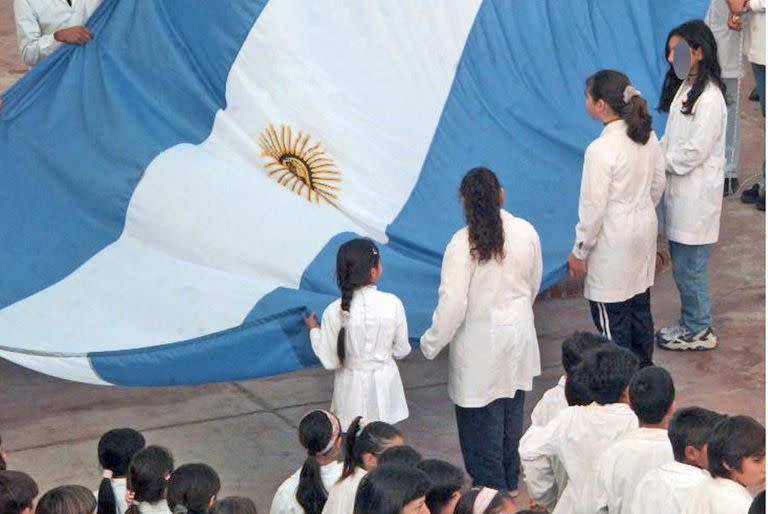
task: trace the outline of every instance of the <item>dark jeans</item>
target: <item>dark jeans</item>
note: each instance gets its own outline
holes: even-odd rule
[[[473,408],[455,407],[461,449],[466,470],[473,480],[473,486],[485,486],[502,490],[517,490],[520,465],[518,449],[522,431],[525,391],[517,391],[514,398],[500,398],[483,407]]]
[[[654,328],[650,304],[650,289],[622,302],[604,303],[589,301],[594,324],[603,335],[617,344],[632,351],[639,357],[641,367],[653,365],[652,359],[654,347]]]

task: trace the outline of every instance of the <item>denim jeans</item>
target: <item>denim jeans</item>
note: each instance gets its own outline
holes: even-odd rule
[[[520,463],[518,449],[522,432],[525,391],[517,391],[514,398],[500,398],[483,407],[477,408],[467,408],[455,406],[460,445],[466,469],[471,478],[474,486],[482,486],[511,491],[517,489],[520,470]]]
[[[669,249],[671,257],[674,280],[680,293],[681,305],[681,323],[689,330],[695,333],[712,326],[710,294],[709,290],[707,264],[712,251],[713,244],[699,245],[690,245],[669,241]]]
[[[762,115],[765,117],[766,84],[765,79],[766,65],[751,63],[756,83],[756,87],[759,97]],[[760,190],[763,195],[765,192],[765,158],[762,165],[762,173],[760,181]]]
[[[734,78],[726,78],[722,80],[724,81],[726,88],[727,124],[726,133],[726,155],[725,178],[736,178],[739,160],[741,135],[739,114],[738,87],[738,79]]]

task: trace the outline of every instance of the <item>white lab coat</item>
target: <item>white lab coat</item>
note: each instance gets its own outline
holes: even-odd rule
[[[110,480],[116,502],[116,508],[117,506],[116,514],[124,514],[128,507],[126,499],[127,485],[127,478],[114,478]],[[94,496],[98,502],[98,490],[94,492]]]
[[[356,494],[360,483],[367,473],[363,468],[356,468],[352,475],[343,480],[337,482],[329,492],[328,498],[321,514],[353,514]]]
[[[745,24],[744,29],[745,33],[744,38],[744,53],[750,63],[766,65],[765,52],[765,41],[766,37],[765,24],[766,0],[750,0],[750,10],[744,20]]]
[[[501,209],[505,240],[504,244],[505,258],[500,262],[493,258],[481,265],[471,257],[468,230],[465,226],[453,236],[446,249],[442,265],[438,304],[433,315],[432,325],[421,338],[421,349],[427,359],[434,359],[444,347],[450,343],[450,358],[448,384],[449,396],[456,405],[467,408],[482,407],[497,399],[514,397],[518,390],[531,391],[533,377],[540,375],[540,358],[532,305],[541,285],[542,265],[541,247],[537,232],[530,223]]]
[[[625,434],[603,452],[597,464],[595,472],[582,496],[582,503],[585,512],[594,513],[607,512],[611,514],[625,514],[629,512],[629,505],[637,485],[648,472],[660,466],[675,461],[667,430],[643,427]]]
[[[53,34],[60,29],[85,25],[102,0],[72,0],[72,6],[68,5],[67,0],[14,0],[14,11],[16,23],[18,44],[22,60],[27,66],[33,66],[42,58],[52,53],[61,43],[55,40]]]
[[[300,479],[301,468],[281,484],[274,495],[270,510],[270,514],[304,514],[304,510],[298,502],[296,498],[296,492]],[[344,464],[334,461],[320,468],[321,480],[327,492],[331,490],[341,476]]]
[[[542,457],[526,463],[523,469],[524,479],[529,496],[540,505],[545,507],[549,512],[553,510],[567,483],[567,474],[564,467],[556,456]],[[562,411],[568,407],[565,395],[565,385],[566,377],[564,374],[559,380],[557,385],[546,391],[531,413],[531,427],[527,430],[533,430],[544,427]]]
[[[406,419],[409,414],[402,382],[395,360],[405,358],[411,351],[404,308],[401,301],[393,294],[381,292],[371,285],[354,292],[350,307],[350,317],[346,331],[345,362],[341,366],[337,352],[337,337],[341,327],[341,299],[337,300],[329,305],[324,312],[321,327],[309,331],[313,350],[326,370],[335,370],[334,388],[331,409],[338,417],[343,427],[348,427],[355,417],[362,416],[366,422],[379,421],[395,423]]]
[[[585,154],[579,204],[579,220],[575,230],[576,235],[573,253],[577,258],[587,261],[587,273],[583,292],[587,299],[597,302],[610,303],[625,301],[647,290],[654,282],[658,225],[655,207],[662,195],[665,183],[664,157],[656,135],[652,133],[648,142],[644,146],[633,141],[626,135],[627,125],[622,119],[606,124],[600,136],[587,147]]]
[[[630,501],[629,514],[682,514],[683,509],[690,499],[695,489],[710,476],[707,472],[697,467],[675,461],[664,464],[649,472],[640,480]]]
[[[683,509],[683,514],[747,514],[752,503],[753,499],[746,488],[734,481],[728,479],[707,477],[694,491],[689,501]]]
[[[742,77],[743,73],[741,62],[742,43],[743,31],[738,31],[732,30],[728,27],[727,22],[730,14],[730,10],[726,0],[711,0],[706,17],[706,22],[712,31],[717,43],[718,60],[721,66],[721,74],[722,78],[734,79]]]
[[[691,115],[684,115],[681,111],[683,101],[687,98],[691,85],[685,80],[672,101],[662,144],[667,162],[667,182],[662,205],[662,224],[664,232],[669,240],[688,245],[701,245],[714,243],[718,240],[723,193],[727,113],[724,98],[719,88],[713,82],[708,84],[695,104]]]
[[[590,477],[603,450],[624,434],[638,428],[638,418],[627,404],[621,403],[602,405],[594,403],[588,406],[572,406],[565,409],[544,428],[526,432],[520,442],[519,453],[523,466],[541,457],[555,456],[564,464],[568,478],[568,482],[552,514],[569,514],[580,513],[577,506]]]

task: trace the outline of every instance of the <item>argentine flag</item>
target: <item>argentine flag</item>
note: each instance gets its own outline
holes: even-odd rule
[[[428,325],[436,302],[442,252],[449,238],[463,223],[457,185],[468,168],[484,164],[498,173],[507,192],[505,208],[535,224],[543,243],[546,288],[562,278],[576,218],[583,149],[601,130],[584,112],[584,78],[602,67],[623,70],[654,105],[666,70],[662,49],[670,27],[705,14],[707,0],[623,0],[229,0],[225,3],[199,0],[105,0],[88,23],[97,37],[84,47],[65,46],[39,64],[4,95],[0,131],[0,357],[50,375],[93,384],[146,385],[191,384],[271,375],[317,364],[302,319],[307,310],[320,311],[338,296],[333,277],[336,248],[351,237],[369,237],[379,244],[386,271],[379,287],[403,298],[414,343]]]

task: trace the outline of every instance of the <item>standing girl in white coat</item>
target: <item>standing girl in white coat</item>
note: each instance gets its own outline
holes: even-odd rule
[[[495,174],[486,168],[474,168],[464,176],[460,189],[468,225],[453,236],[446,249],[442,265],[438,304],[433,316],[432,325],[421,338],[421,348],[426,358],[433,359],[450,343],[449,394],[455,405],[460,444],[466,469],[476,485],[512,491],[517,490],[519,471],[518,445],[522,430],[525,391],[531,391],[533,377],[540,375],[540,360],[532,306],[541,284],[542,260],[539,236],[532,225],[502,209],[504,192]]]
[[[588,146],[585,155],[579,205],[579,221],[576,227],[576,240],[568,261],[571,276],[579,276],[586,272],[584,294],[589,301],[594,323],[603,335],[637,354],[641,366],[651,365],[654,342],[654,329],[650,306],[650,287],[654,281],[658,224],[655,208],[664,190],[665,180],[663,151],[652,129],[652,118],[648,111],[647,102],[631,84],[626,75],[615,70],[601,70],[586,80],[585,108],[592,118],[602,122],[605,126],[599,137]]]
[[[718,340],[712,326],[711,307],[707,267],[713,244],[718,241],[724,177],[727,112],[725,101],[725,90],[717,57],[717,44],[711,31],[702,20],[692,20],[672,30],[668,39],[668,60],[672,63],[674,48],[684,39],[690,48],[690,72],[673,96],[670,91],[676,81],[667,78],[659,109],[669,111],[663,143],[666,160],[667,183],[664,195],[661,224],[668,239],[674,278],[681,298],[681,317],[678,325],[659,330],[656,341],[663,348],[670,350],[703,350],[715,348]]]
[[[378,291],[375,286],[383,272],[379,250],[373,242],[367,239],[355,239],[341,245],[337,254],[336,277],[342,297],[326,307],[320,326],[312,313],[306,320],[313,350],[325,368],[336,370],[331,410],[337,414],[342,426],[348,426],[357,416],[361,416],[368,422],[379,420],[389,423],[396,423],[407,418],[409,414],[401,378],[395,360],[407,356],[411,349],[403,304],[395,295]]]

